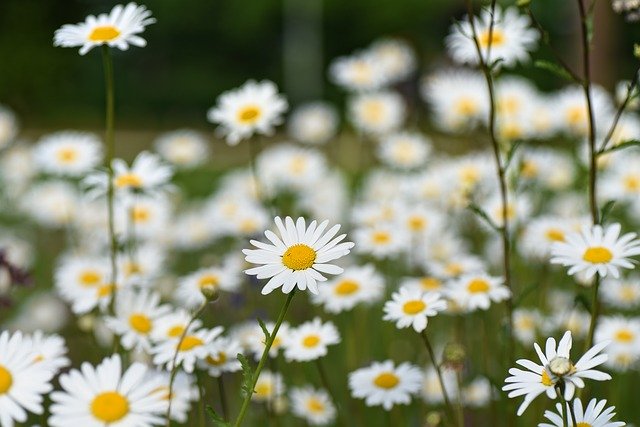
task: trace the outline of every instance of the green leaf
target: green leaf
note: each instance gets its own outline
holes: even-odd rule
[[[257,320],[260,326],[265,337],[265,343],[267,343],[270,339],[271,336],[264,322],[259,318]]]
[[[573,81],[572,76],[564,68],[557,64],[549,61],[543,60],[538,60],[534,62],[534,66],[538,68],[543,69],[557,75],[558,76],[569,81]]]
[[[609,200],[603,207],[601,210],[601,214],[600,216],[601,222],[605,222],[605,221],[611,212],[615,204],[615,200]]]
[[[241,364],[243,376],[241,387],[241,393],[244,398],[246,398],[252,395],[254,391],[253,388],[253,370],[247,358],[242,353],[238,353],[237,358]]]
[[[537,283],[533,283],[524,289],[520,294],[513,304],[513,307],[516,308],[521,304],[528,295],[536,290],[540,288],[540,282],[535,282]]]
[[[519,147],[521,146],[522,142],[521,140],[516,140],[511,146],[508,153],[507,152],[507,157],[505,161],[505,165],[503,169],[508,170],[510,165],[511,164],[515,154]]]
[[[493,229],[498,232],[502,231],[501,230],[501,227],[494,223],[493,221],[485,211],[480,207],[474,203],[470,203],[467,207],[469,209],[481,218]]]
[[[520,7],[529,7],[530,4],[532,0],[518,0],[516,3],[517,6]]]
[[[219,415],[217,414],[213,408],[209,405],[206,406],[206,411],[212,421],[216,427],[231,427],[231,424],[225,420]]]
[[[629,140],[616,145],[606,149],[602,150],[598,153],[598,155],[605,154],[632,147],[636,146],[640,146],[640,140]]]

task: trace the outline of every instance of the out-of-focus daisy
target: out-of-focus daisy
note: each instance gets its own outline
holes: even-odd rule
[[[573,425],[581,427],[621,427],[627,424],[624,422],[611,421],[616,415],[614,406],[605,408],[607,401],[603,400],[598,401],[595,398],[590,400],[585,409],[580,398],[576,398],[572,403],[574,408],[571,410],[569,406],[571,403],[567,403],[564,409],[560,403],[555,404],[557,413],[547,410],[545,411],[544,415],[551,423],[539,423],[537,427],[564,427],[565,423],[565,418],[568,425]],[[572,418],[575,413],[575,420]]]
[[[437,278],[448,279],[458,278],[462,276],[482,272],[485,268],[481,259],[474,255],[470,255],[463,253],[458,253],[451,256],[451,258],[438,259],[439,257],[434,259],[433,255],[425,258],[425,267],[429,267],[430,269]]]
[[[332,402],[328,393],[324,390],[319,389],[317,390],[309,386],[303,387],[292,387],[289,393],[291,408],[294,415],[303,419],[311,425],[318,426],[327,425],[333,422],[336,416],[336,409]]]
[[[154,280],[159,277],[166,267],[166,253],[164,248],[160,245],[154,242],[147,241],[138,245],[135,257],[131,257],[124,253],[118,254],[117,262],[119,275],[121,276],[120,280],[123,286],[133,285],[138,286],[149,287],[153,286]]]
[[[441,404],[445,402],[442,386],[437,371],[433,366],[429,366],[424,373],[421,389],[421,394],[424,401],[430,404]],[[455,370],[442,366],[441,371],[442,377],[447,396],[450,400],[454,399],[458,394],[458,388],[457,375]]]
[[[557,347],[555,339],[551,336],[547,340],[544,354],[537,343],[533,345],[541,362],[541,365],[526,359],[521,359],[515,362],[528,370],[513,368],[509,370],[510,376],[504,381],[508,384],[502,387],[502,391],[509,391],[509,398],[524,396],[524,401],[520,406],[517,413],[519,417],[534,399],[541,394],[546,392],[547,396],[552,399],[557,398],[556,384],[563,382],[564,398],[568,400],[572,399],[576,388],[584,388],[584,379],[592,379],[598,381],[610,380],[612,376],[593,368],[607,361],[607,355],[599,353],[608,345],[608,341],[600,343],[592,347],[574,364],[570,358],[570,352],[572,344],[571,332],[567,331],[563,336]]]
[[[394,257],[410,247],[410,238],[408,232],[396,227],[391,223],[381,223],[370,227],[365,227],[359,228],[354,231],[354,239],[357,245],[356,250],[360,253],[369,254],[378,259]]]
[[[436,316],[439,312],[445,310],[447,306],[446,301],[442,299],[440,293],[430,292],[425,293],[419,290],[412,290],[402,287],[399,291],[392,294],[392,299],[386,302],[383,309],[385,314],[383,320],[391,321],[395,322],[397,328],[406,328],[411,326],[417,332],[422,332],[426,328],[428,321],[428,317]]]
[[[144,195],[138,195],[128,200],[120,199],[116,200],[114,209],[115,213],[115,224],[116,234],[125,236],[129,239],[138,239],[143,240],[165,235],[166,228],[170,221],[171,211],[171,205],[167,199],[163,197],[152,197]]]
[[[14,113],[8,108],[0,104],[0,150],[8,146],[14,140],[18,133],[18,125],[16,117]]]
[[[307,228],[304,218],[300,217],[295,223],[292,218],[286,216],[284,224],[280,217],[275,217],[275,223],[280,233],[280,238],[270,230],[264,232],[271,245],[251,239],[251,244],[259,249],[243,249],[247,262],[265,265],[245,270],[247,274],[254,275],[259,279],[271,278],[262,289],[262,294],[267,294],[281,286],[284,293],[290,293],[296,286],[301,290],[309,289],[312,294],[318,294],[318,282],[327,280],[321,273],[330,274],[339,274],[343,272],[343,268],[327,263],[348,254],[354,245],[350,242],[342,242],[347,234],[336,236],[341,225],[336,225],[327,231],[328,220],[318,225],[316,221],[312,221]]]
[[[559,118],[558,123],[562,130],[571,135],[585,138],[588,134],[589,124],[588,108],[582,87],[576,85],[563,90],[556,95],[554,100],[555,110]],[[593,109],[595,113],[596,123],[596,129],[599,129],[598,122],[609,117],[614,109],[610,98],[606,90],[597,86],[593,86],[591,94]]]
[[[553,244],[551,262],[569,267],[568,274],[571,275],[584,271],[587,279],[592,277],[597,273],[600,277],[605,277],[609,274],[615,278],[619,277],[619,268],[633,268],[633,263],[627,258],[640,254],[640,240],[636,239],[636,233],[627,233],[620,237],[621,225],[617,223],[604,227],[596,225],[591,228],[585,226],[580,233],[572,233],[567,235],[564,242],[557,242]]]
[[[479,17],[474,17],[475,34],[484,62],[490,64],[500,59],[500,64],[509,68],[519,63],[526,62],[529,58],[528,52],[536,48],[539,36],[536,30],[530,27],[530,21],[528,17],[519,14],[517,8],[508,8],[503,11],[500,7],[496,7],[494,15],[488,10],[482,11]],[[475,64],[479,63],[478,53],[473,30],[468,18],[466,18],[452,26],[450,35],[445,39],[449,53],[456,62],[463,63]]]
[[[610,306],[622,309],[632,309],[640,305],[640,277],[633,275],[626,279],[608,279],[604,280],[600,289],[601,296],[604,302]]]
[[[394,92],[388,91],[383,92],[369,93],[354,96],[349,103],[349,117],[355,127],[362,132],[379,135],[391,132],[398,129],[401,126],[406,114],[406,108],[401,96]]]
[[[604,351],[609,356],[605,365],[621,371],[625,371],[637,363],[640,358],[640,318],[626,318],[622,316],[604,316],[600,318],[595,331],[594,342],[598,343],[603,342],[611,342]]]
[[[199,362],[199,366],[207,370],[210,376],[219,377],[225,372],[235,372],[241,370],[241,365],[238,359],[236,358],[239,353],[242,353],[242,348],[240,344],[237,340],[227,337],[219,337],[214,340],[210,348],[210,354],[203,360]]]
[[[328,346],[340,343],[340,336],[336,327],[332,322],[322,323],[321,319],[317,317],[310,321],[302,324],[297,327],[290,330],[284,342],[285,351],[284,353],[286,360],[303,361],[307,361],[314,360],[326,355]]]
[[[170,419],[182,423],[186,423],[193,402],[199,400],[199,395],[193,376],[180,371],[177,372],[172,385],[172,392],[169,396],[170,372],[147,370],[147,378],[154,383],[160,382],[162,384],[151,391],[150,394],[168,402],[170,396],[171,398],[171,408]]]
[[[179,285],[176,291],[177,298],[184,303],[187,308],[193,309],[198,307],[207,300],[202,292],[204,288],[211,288],[228,292],[235,291],[239,285],[239,279],[236,273],[227,268],[209,267],[200,269],[186,276],[179,281]]]
[[[211,347],[213,340],[221,334],[223,330],[222,326],[211,329],[189,330],[182,340],[180,335],[175,338],[167,340],[158,344],[152,349],[153,356],[153,363],[159,366],[166,365],[167,370],[173,369],[174,356],[177,349],[177,356],[175,360],[176,365],[180,365],[183,370],[188,373],[193,372],[196,361],[205,359],[211,352]]]
[[[208,159],[210,152],[208,141],[199,132],[188,129],[182,129],[161,134],[155,141],[153,145],[162,158],[179,168],[193,168],[204,164]]]
[[[368,367],[359,369],[349,374],[349,386],[352,396],[356,398],[365,399],[366,406],[382,406],[387,411],[391,410],[394,405],[399,404],[408,405],[411,401],[411,397],[420,390],[422,382],[422,373],[419,368],[406,362],[396,366],[390,359],[383,362],[374,362]]]
[[[244,337],[245,345],[253,354],[256,360],[259,360],[266,346],[266,343],[264,333],[259,325],[252,321],[250,325],[244,333],[248,334]],[[288,322],[283,322],[280,327],[270,349],[269,354],[270,358],[276,358],[286,342],[288,338],[291,328]],[[270,334],[274,332],[275,326],[275,322],[266,322],[265,325]]]
[[[319,289],[319,293],[312,296],[312,301],[316,304],[322,304],[324,309],[331,313],[338,313],[344,311],[350,310],[358,304],[363,303],[371,303],[377,301],[382,297],[384,289],[384,278],[375,269],[374,265],[368,264],[363,266],[359,266],[347,267],[341,275],[337,278],[332,279],[323,284]]]
[[[191,319],[191,315],[185,310],[180,309],[165,314],[155,319],[154,326],[151,332],[151,337],[153,341],[158,342],[179,338],[185,330]],[[198,329],[202,323],[198,318],[191,323],[189,331],[193,331]]]
[[[477,408],[486,406],[490,401],[492,397],[493,389],[489,379],[482,377],[478,377],[463,388],[462,393],[464,405]]]
[[[340,57],[336,59],[330,64],[329,73],[331,80],[336,84],[350,91],[369,91],[381,88],[385,82],[385,75],[384,70],[381,64],[375,60],[376,58],[366,52],[359,52],[347,57]]]
[[[284,394],[286,390],[282,376],[280,373],[274,373],[268,370],[261,371],[256,384],[254,388],[254,392],[251,397],[253,401],[262,402],[272,402]]]
[[[277,191],[308,192],[311,188],[315,189],[326,177],[328,169],[324,155],[315,149],[296,146],[284,142],[262,152],[258,158],[257,162],[258,174],[265,187]]]
[[[58,373],[60,369],[69,365],[70,361],[66,356],[67,352],[67,348],[63,337],[55,334],[47,335],[38,330],[31,335],[25,336],[25,341],[30,343],[35,356],[33,360],[36,364],[41,364],[51,370],[54,375]]]
[[[410,170],[424,165],[431,149],[429,140],[420,134],[416,133],[403,132],[384,137],[378,147],[378,157],[386,164],[394,168],[401,170]]]
[[[369,55],[377,65],[381,67],[387,85],[399,82],[411,75],[416,70],[416,59],[415,54],[409,44],[403,40],[395,38],[384,38],[373,43],[367,50]]]
[[[20,330],[26,333],[35,332],[40,330],[48,334],[61,331],[68,322],[70,317],[67,308],[63,302],[55,295],[54,291],[49,291],[45,292],[34,292],[24,300],[16,314],[7,326],[11,329]]]
[[[73,313],[82,314],[90,311],[97,306],[104,309],[110,301],[115,285],[109,282],[108,262],[106,259],[80,256],[66,256],[62,258],[55,272],[55,286],[61,297],[72,304]]]
[[[288,131],[290,136],[297,141],[310,144],[321,144],[325,143],[335,136],[337,129],[339,120],[338,115],[334,107],[328,104],[321,102],[315,102],[302,105],[294,110],[288,121]]]
[[[532,309],[519,308],[513,311],[513,330],[515,338],[523,344],[530,345],[534,343],[537,332],[542,327],[542,317],[538,310]]]
[[[427,275],[420,277],[411,277],[403,279],[400,283],[400,288],[405,288],[410,291],[418,290],[423,293],[432,292],[438,293],[443,293],[444,287],[443,281],[433,276],[429,275]]]
[[[29,412],[42,415],[43,410],[42,403],[44,394],[49,393],[52,389],[50,381],[54,374],[50,367],[43,363],[33,363],[38,354],[34,352],[32,343],[19,332],[12,334],[4,330],[0,335],[0,425],[10,427],[14,426],[14,422],[25,423]]]
[[[469,311],[473,311],[477,309],[487,310],[492,302],[499,302],[508,299],[511,295],[510,291],[504,284],[501,278],[492,277],[485,274],[470,274],[457,279],[451,283],[448,289],[448,296],[460,306]]]
[[[97,16],[90,15],[81,23],[64,25],[54,33],[54,46],[71,47],[80,47],[80,54],[84,55],[94,47],[105,44],[111,47],[116,47],[121,50],[127,50],[130,45],[141,47],[146,46],[146,40],[138,35],[144,31],[146,26],[156,22],[151,16],[151,12],[144,7],[132,2],[125,6],[116,5],[109,14],[104,13]]]
[[[77,211],[80,203],[80,195],[74,186],[69,183],[62,181],[45,181],[32,186],[23,196],[20,205],[22,211],[41,225],[45,227],[54,228],[66,227],[74,221],[78,213]]]
[[[71,176],[77,177],[82,175],[99,165],[102,160],[102,151],[101,142],[95,135],[83,132],[66,131],[64,132],[58,132],[44,137],[33,147],[33,158],[39,169],[43,172],[56,175]]]
[[[278,93],[278,89],[274,83],[266,80],[261,82],[249,80],[239,88],[226,92],[219,96],[216,106],[208,110],[207,117],[210,122],[219,124],[218,132],[226,138],[227,144],[236,145],[242,140],[250,138],[254,133],[269,135],[273,133],[275,126],[283,122],[282,116],[288,108],[288,104],[285,98]]]
[[[560,242],[564,241],[567,234],[576,230],[576,221],[569,220],[555,216],[542,216],[544,217],[533,218],[527,223],[520,241],[519,248],[525,256],[540,260],[546,259],[550,256],[552,245],[556,242]]]
[[[52,393],[51,415],[47,422],[53,427],[65,427],[71,425],[80,425],[88,427],[100,427],[108,425],[136,426],[161,424],[165,422],[161,414],[167,410],[167,401],[153,391],[164,384],[158,379],[154,380],[147,377],[147,367],[140,363],[134,363],[124,371],[119,354],[104,359],[96,368],[87,362],[82,363],[81,370],[74,369],[60,377],[60,384],[63,390]]]

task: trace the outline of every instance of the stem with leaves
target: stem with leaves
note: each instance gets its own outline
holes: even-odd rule
[[[431,344],[424,329],[420,334],[420,335],[424,343],[432,363],[435,369],[441,389],[445,404],[446,411],[448,416],[453,424],[457,423],[456,422],[456,413],[454,410],[448,395],[440,366],[436,358],[435,353]],[[462,420],[458,420],[460,424],[458,425],[462,426]]]

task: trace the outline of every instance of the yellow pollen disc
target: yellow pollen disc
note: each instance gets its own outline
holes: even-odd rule
[[[127,187],[131,187],[138,188],[142,186],[142,179],[138,175],[131,173],[126,173],[116,177],[115,182],[115,186],[119,188]]]
[[[184,327],[181,325],[177,325],[172,327],[167,331],[167,335],[172,338],[181,336],[184,331]]]
[[[551,228],[546,231],[545,236],[548,240],[553,241],[561,241],[561,242],[565,241],[565,234],[562,230],[555,228]]]
[[[573,126],[579,125],[585,122],[586,116],[586,112],[584,107],[577,107],[577,106],[569,109],[566,113],[566,118],[569,124]]]
[[[634,340],[635,336],[634,335],[630,330],[626,329],[622,329],[618,331],[617,331],[615,335],[615,340],[619,342],[628,343]]]
[[[294,270],[304,270],[312,267],[317,255],[314,249],[304,244],[297,244],[288,248],[286,252],[283,254],[282,259],[283,265],[288,268]]]
[[[40,354],[38,355],[34,358],[34,362],[36,363],[39,362],[44,361],[44,356]]]
[[[241,221],[239,225],[240,231],[246,234],[252,233],[256,231],[258,227],[258,223],[255,220],[251,219],[245,219]]]
[[[124,268],[126,276],[132,276],[130,275],[138,274],[142,272],[142,269],[138,263],[127,263]]]
[[[485,31],[479,35],[479,43],[481,47],[486,48],[490,45],[493,47],[499,47],[505,43],[505,38],[503,32],[497,29],[498,28],[494,28],[490,35],[489,29]]]
[[[208,286],[217,287],[219,283],[219,280],[217,276],[212,274],[205,274],[199,279],[198,284],[200,288],[203,288]]]
[[[458,263],[453,262],[448,264],[447,264],[445,268],[445,271],[450,275],[456,276],[461,274],[465,271],[462,265]]]
[[[196,347],[200,346],[205,343],[199,338],[195,336],[186,336],[182,341],[179,346],[178,349],[180,351],[187,351],[191,350]]]
[[[359,62],[353,65],[353,70],[354,80],[361,83],[365,83],[370,81],[372,72],[371,67],[367,64],[363,62]]]
[[[131,211],[131,218],[134,222],[138,223],[142,223],[146,222],[150,219],[151,215],[150,211],[146,208],[138,206],[135,206]]]
[[[292,159],[290,163],[289,168],[292,173],[297,175],[301,174],[307,169],[306,164],[307,166],[307,162],[305,158],[301,156],[297,156]]]
[[[537,176],[539,171],[539,168],[537,164],[533,162],[529,161],[523,161],[521,165],[520,171],[522,176],[526,178],[533,178]]]
[[[549,386],[553,386],[553,382],[546,369],[543,369],[541,377],[541,383],[546,386],[549,387]]]
[[[317,346],[320,342],[320,337],[316,335],[309,335],[304,338],[302,342],[303,346],[309,348],[313,348]]]
[[[317,399],[312,397],[307,402],[307,406],[310,411],[318,413],[319,412],[323,412],[325,408],[324,404],[321,401]]]
[[[416,216],[414,216],[408,219],[408,226],[410,230],[415,231],[421,231],[425,229],[427,225],[427,221],[422,217]]]
[[[249,105],[244,107],[238,111],[237,116],[238,120],[243,124],[253,124],[258,121],[261,115],[261,109],[257,106],[253,105]]]
[[[640,177],[639,177],[635,175],[629,175],[624,178],[624,185],[625,189],[629,191],[636,192],[640,191]]]
[[[78,154],[76,150],[72,148],[62,148],[56,153],[57,157],[58,160],[62,163],[71,163],[75,162],[78,156]]]
[[[596,247],[590,247],[584,252],[583,256],[583,260],[595,264],[599,264],[611,262],[613,255],[610,250],[604,247],[598,246]]]
[[[148,316],[141,313],[135,313],[130,316],[129,321],[131,327],[136,331],[142,334],[148,334],[152,328],[152,323]]]
[[[335,288],[335,293],[342,296],[351,295],[359,290],[360,286],[357,282],[349,280],[342,280]]]
[[[414,315],[421,312],[422,311],[426,308],[426,305],[423,301],[419,300],[414,300],[404,303],[403,307],[403,311],[405,314]]]
[[[523,131],[522,127],[514,123],[509,123],[504,125],[500,128],[500,132],[503,137],[510,140],[517,139],[523,136]]]
[[[513,114],[517,113],[520,109],[520,100],[515,97],[510,97],[499,100],[498,104],[498,108],[500,112],[509,114]]]
[[[369,101],[363,108],[363,115],[365,119],[370,122],[379,122],[383,117],[384,112],[384,108],[381,102],[375,101]]]
[[[478,110],[478,105],[476,101],[470,98],[465,98],[463,97],[458,100],[456,104],[455,109],[457,113],[463,116],[471,116],[476,114]]]
[[[436,290],[441,288],[441,282],[437,279],[433,277],[425,277],[420,279],[420,284],[422,288],[422,289],[429,290]]]
[[[105,284],[107,285],[103,285],[98,288],[98,296],[100,297],[104,297],[108,296],[112,294],[114,289],[115,289],[115,286],[111,284]]]
[[[585,422],[579,422],[574,426],[579,427],[593,427],[592,424]]]
[[[259,396],[266,397],[266,396],[270,396],[272,393],[272,388],[271,384],[267,382],[263,382],[256,385],[255,389],[255,393]]]
[[[490,285],[489,284],[486,280],[480,279],[472,279],[468,284],[467,288],[470,293],[485,293],[490,289]]]
[[[620,289],[620,298],[625,301],[632,301],[636,299],[636,293],[634,289],[630,286],[625,286]]]
[[[391,241],[391,237],[389,233],[384,231],[377,231],[372,234],[372,239],[374,243],[379,244],[387,244]]]
[[[459,172],[460,177],[464,184],[471,185],[475,184],[479,180],[480,176],[480,171],[473,166],[467,166],[462,168]]]
[[[84,287],[90,287],[98,285],[102,280],[102,276],[98,272],[91,270],[86,270],[80,274],[79,280],[81,285]]]
[[[119,30],[112,26],[101,26],[93,29],[93,30],[89,36],[89,40],[96,42],[107,42],[112,40],[116,38],[121,34]]]
[[[13,378],[10,372],[4,367],[0,364],[0,396],[4,395],[10,390],[13,383]]]
[[[153,394],[158,393],[163,400],[169,400],[170,396],[169,391],[169,387],[165,386],[161,386],[152,390],[149,394]]]
[[[217,366],[221,365],[225,363],[227,359],[226,353],[222,352],[219,352],[216,357],[212,356],[207,356],[205,360],[207,363],[213,366]]]
[[[93,416],[103,422],[110,423],[117,422],[126,416],[129,412],[129,403],[127,399],[118,392],[112,391],[114,392],[104,392],[96,396],[91,403],[91,412]]]
[[[397,386],[399,382],[399,378],[394,374],[390,372],[385,372],[380,374],[374,379],[374,383],[377,387],[387,389],[391,389]]]
[[[276,337],[273,341],[272,345],[272,349],[274,348],[278,348],[282,343],[282,339],[280,337]],[[263,344],[267,344],[264,342],[263,340]]]

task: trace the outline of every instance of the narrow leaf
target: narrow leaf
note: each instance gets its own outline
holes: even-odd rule
[[[516,140],[511,146],[508,153],[507,152],[507,157],[505,163],[505,170],[508,170],[511,163],[519,147],[521,146],[522,142],[521,140]]]
[[[231,424],[224,420],[221,416],[217,414],[213,408],[209,405],[206,406],[206,411],[209,416],[215,427],[231,427]]]
[[[617,151],[636,146],[640,146],[640,140],[629,140],[627,141],[626,141],[611,147],[603,150],[598,153],[599,155],[613,152]]]
[[[270,339],[270,333],[267,328],[264,322],[259,318],[257,320],[263,333],[265,337],[265,343],[267,343]]]
[[[552,73],[560,77],[569,81],[573,81],[572,76],[563,68],[557,64],[549,61],[543,60],[538,60],[534,62],[534,66],[538,68],[543,69]]]
[[[607,218],[613,209],[613,208],[615,204],[615,200],[609,200],[603,207],[601,210],[601,216],[600,214],[601,222],[605,222]]]
[[[243,397],[250,397],[253,393],[253,370],[247,358],[242,353],[238,353],[237,358],[241,364],[243,376],[241,387],[241,393]]]
[[[468,209],[469,209],[481,218],[493,229],[498,232],[502,231],[501,230],[501,227],[494,223],[492,219],[489,216],[482,208],[477,205],[473,203],[472,203],[468,205]]]

